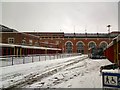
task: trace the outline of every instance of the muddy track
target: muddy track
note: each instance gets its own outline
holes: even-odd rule
[[[72,59],[63,63],[61,63],[52,67],[49,67],[41,71],[35,72],[28,75],[23,78],[21,78],[23,79],[15,82],[14,81],[12,86],[11,84],[8,88],[7,86],[8,89],[19,88],[23,87],[27,85],[32,84],[38,81],[39,81],[44,78],[52,75],[55,74],[63,69],[64,69],[72,65],[84,60],[88,58],[87,56],[83,56],[83,57]]]

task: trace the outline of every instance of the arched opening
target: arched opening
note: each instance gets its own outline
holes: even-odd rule
[[[67,42],[66,45],[66,53],[72,53],[72,43],[71,42]]]
[[[100,46],[101,49],[102,47],[104,51],[106,49],[108,44],[106,43],[108,42],[101,42],[99,46]]]
[[[88,47],[91,48],[95,48],[96,47],[96,43],[94,42],[89,42]]]
[[[78,42],[77,45],[77,53],[81,53],[84,54],[84,44],[82,42]]]

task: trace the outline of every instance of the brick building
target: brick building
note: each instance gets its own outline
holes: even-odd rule
[[[108,34],[109,33],[72,33],[56,32],[24,32],[20,33],[22,32],[17,32],[16,30],[12,29],[7,30],[7,33],[4,26],[3,28],[4,28],[2,32],[1,31],[2,37],[2,41],[0,42],[5,43],[12,43],[20,45],[22,44],[23,45],[41,46],[44,47],[56,47],[62,49],[62,52],[65,53],[87,53],[89,48],[94,47],[99,47],[106,48],[107,46],[111,41],[111,40],[119,34],[120,34],[120,32],[112,32]]]
[[[62,52],[65,53],[87,53],[89,48],[94,47],[99,47],[106,48],[107,46],[111,41],[111,40],[119,34],[120,34],[120,32],[111,32],[110,34],[106,33],[72,33],[56,32],[35,32],[37,33],[33,32],[25,32],[31,34],[38,36],[39,36],[40,40],[40,42],[42,42],[51,43],[55,45],[55,43],[58,47],[58,48],[62,49]]]
[[[19,32],[15,30],[2,25],[0,25],[1,30],[0,33],[0,56],[4,56],[9,55],[18,56],[20,57],[26,55],[26,56],[28,55],[37,54],[35,55],[40,54],[52,54],[61,53],[61,49],[59,49],[57,45],[52,43],[41,42],[39,36],[37,36],[35,35],[22,32]]]
[[[11,29],[5,26],[1,25],[0,26],[2,27],[1,31],[2,30],[0,33],[0,37],[1,35],[0,39],[0,43],[9,44],[23,45],[30,46],[46,47],[51,47],[55,48],[58,46],[51,43],[41,42],[40,41],[39,36],[35,35],[22,32],[19,32],[13,29]]]

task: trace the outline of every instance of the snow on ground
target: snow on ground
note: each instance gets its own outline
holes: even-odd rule
[[[64,69],[57,73],[49,77],[42,79],[42,80],[35,83],[31,85],[29,85],[25,88],[102,88],[102,78],[99,71],[100,71],[99,69],[101,65],[105,65],[110,63],[107,59],[99,60],[85,59],[87,60],[78,63],[74,65]]]
[[[15,84],[13,83],[18,83],[16,82],[23,80],[21,79],[29,78],[27,77],[34,74],[38,74],[38,72],[42,72],[43,71],[47,68],[51,67],[51,68],[55,66],[56,65],[58,65],[68,61],[83,57],[83,55],[81,56],[75,56],[67,58],[59,59],[50,60],[46,61],[35,62],[33,63],[23,64],[11,66],[3,67],[0,68],[0,71],[2,71],[2,73],[0,73],[1,80],[0,81],[2,83],[0,83],[3,88],[5,88],[9,86]]]
[[[25,63],[23,64],[34,62],[38,62],[42,60],[42,61],[47,60],[58,59],[59,58],[71,56],[71,54],[42,54],[38,55],[31,55],[20,57],[15,56],[17,57],[14,56],[8,56],[4,57],[6,56],[0,57],[0,67],[10,66],[13,65],[21,64]]]
[[[29,88],[102,88],[101,79],[102,81],[101,76],[99,70],[100,66],[102,66],[111,63],[106,59],[101,59],[95,60],[89,59],[88,60],[87,55],[82,55],[80,56],[75,56],[67,58],[57,59],[44,61],[31,63],[25,64],[16,65],[12,66],[2,67],[0,68],[0,72],[2,69],[2,73],[0,73],[0,77],[3,78],[0,80],[1,86],[0,88],[6,88],[10,86],[14,85],[21,82],[23,83],[27,82],[27,84],[18,87]],[[30,83],[33,82],[35,83]]]

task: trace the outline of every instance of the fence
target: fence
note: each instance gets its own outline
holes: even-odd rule
[[[40,55],[36,54],[34,55],[20,56],[12,56],[14,55],[10,56],[1,56],[0,59],[0,67],[8,66],[20,64],[24,64],[28,63],[41,61],[50,60],[56,59],[63,58],[67,57],[81,55],[79,53],[75,53],[73,54],[38,54]]]

